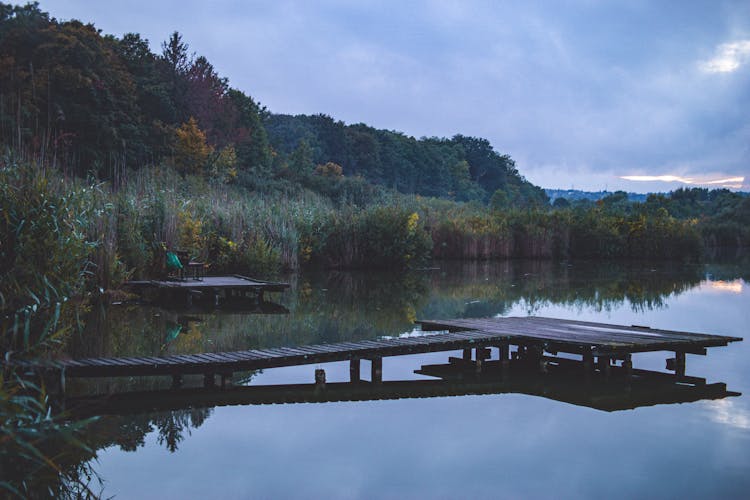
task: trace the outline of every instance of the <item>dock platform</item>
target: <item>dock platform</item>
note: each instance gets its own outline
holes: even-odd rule
[[[194,299],[200,300],[217,306],[220,300],[226,301],[247,298],[249,292],[261,303],[264,299],[264,292],[282,292],[291,286],[287,283],[265,281],[238,275],[228,275],[226,276],[207,276],[199,278],[174,279],[170,280],[154,280],[132,281],[126,282],[125,285],[137,291],[155,290],[161,301],[183,302],[191,306]]]
[[[426,320],[419,322],[424,330],[448,330],[448,332],[405,337],[227,352],[142,357],[96,358],[49,362],[5,360],[1,364],[14,366],[19,369],[61,377],[173,376],[173,385],[180,386],[183,375],[203,374],[205,386],[214,386],[216,376],[220,376],[223,387],[235,372],[350,360],[351,381],[360,381],[360,360],[371,361],[371,382],[382,382],[382,359],[386,357],[445,351],[463,350],[462,362],[468,363],[480,374],[492,356],[492,348],[498,349],[497,360],[502,371],[514,359],[545,373],[551,364],[566,363],[565,359],[558,361],[549,358],[561,352],[581,356],[580,363],[585,374],[596,372],[607,378],[614,372],[629,378],[639,375],[632,365],[631,355],[638,352],[659,351],[674,351],[674,357],[667,359],[666,369],[672,371],[678,381],[694,382],[685,373],[685,355],[690,354],[706,355],[708,347],[724,346],[742,338],[654,329],[642,326],[625,326],[537,317],[509,318]]]
[[[582,356],[583,364],[587,369],[593,367],[606,373],[619,361],[628,373],[632,373],[632,354],[645,352],[662,351],[674,351],[674,357],[666,359],[666,368],[674,372],[679,377],[685,377],[686,354],[706,355],[708,347],[727,346],[730,342],[741,341],[743,338],[659,329],[636,325],[630,326],[562,319],[529,316],[525,317],[504,317],[469,319],[423,320],[418,322],[424,331],[446,331],[450,332],[473,331],[493,335],[500,341],[501,359],[506,357],[510,346],[517,346],[515,355],[544,364],[544,353],[555,355],[560,352]]]
[[[725,346],[743,338],[658,329],[636,325],[627,326],[562,319],[528,316],[530,317],[508,317],[469,319],[421,320],[417,322],[426,331],[479,331],[493,335],[514,345],[543,348],[550,352],[586,353],[596,356],[617,356],[623,353],[630,353],[656,351],[679,351],[695,354],[704,354],[707,347]]]

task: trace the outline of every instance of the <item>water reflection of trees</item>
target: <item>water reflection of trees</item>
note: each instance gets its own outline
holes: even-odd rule
[[[705,274],[713,280],[732,281],[738,279],[742,279],[746,282],[750,283],[750,256],[745,249],[746,254],[739,258],[732,258],[721,260],[717,260],[710,263],[705,266]]]
[[[42,450],[48,457],[54,457],[59,469],[56,473],[53,468],[47,473],[40,469],[40,473],[35,474],[33,483],[26,484],[20,491],[25,491],[29,498],[85,498],[101,496],[103,484],[97,474],[95,464],[99,451],[116,446],[125,451],[132,452],[145,446],[148,435],[155,432],[157,443],[174,453],[192,430],[201,426],[212,413],[212,408],[195,408],[122,416],[105,416],[94,420],[79,431],[77,437],[85,446],[71,446],[66,440],[55,440],[44,443]],[[1,478],[14,488],[30,472],[15,465],[29,463],[18,460],[13,462],[0,461]]]
[[[697,285],[704,276],[700,266],[670,266],[662,263],[654,266],[644,263],[617,264],[597,262],[557,263],[546,261],[532,262],[475,263],[458,263],[432,276],[432,298],[422,313],[424,317],[444,318],[451,317],[476,317],[506,314],[516,304],[523,304],[532,312],[546,305],[559,305],[599,311],[619,308],[626,304],[638,311],[650,310],[663,307],[668,296],[679,294]]]
[[[98,419],[88,426],[86,430],[87,440],[90,447],[95,450],[101,450],[115,446],[124,451],[131,452],[146,445],[146,439],[148,435],[155,432],[158,444],[164,447],[171,452],[175,452],[186,437],[191,435],[192,430],[201,426],[212,413],[213,408],[193,408],[189,409],[137,414],[124,416],[106,416]]]

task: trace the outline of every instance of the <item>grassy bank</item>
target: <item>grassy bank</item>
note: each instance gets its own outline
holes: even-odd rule
[[[430,258],[472,260],[515,258],[560,259],[594,259],[603,258],[697,260],[713,240],[730,241],[742,246],[744,236],[727,225],[736,224],[733,220],[717,223],[713,220],[677,219],[664,210],[643,205],[623,213],[598,205],[560,209],[495,209],[479,203],[466,203],[387,192],[383,195],[353,202],[347,197],[332,197],[302,185],[283,182],[261,190],[189,175],[185,176],[168,167],[145,168],[125,174],[116,191],[108,183],[88,183],[25,163],[6,162],[1,171],[4,177],[3,210],[6,215],[25,210],[23,215],[3,219],[5,285],[2,291],[6,308],[14,310],[32,303],[25,289],[68,296],[67,290],[93,292],[115,288],[127,277],[142,278],[161,276],[165,273],[164,258],[166,250],[181,249],[210,264],[209,273],[235,273],[269,276],[281,271],[308,268],[379,268],[400,269],[423,266]],[[57,246],[37,232],[60,225],[69,227],[71,235]],[[53,194],[64,200],[52,210],[43,200]]]
[[[213,183],[200,177],[182,177],[167,167],[140,170],[129,177],[117,192],[109,191],[98,201],[101,216],[90,230],[93,241],[98,241],[95,269],[104,288],[122,278],[124,269],[138,279],[163,274],[165,249],[182,249],[211,264],[210,273],[231,272],[254,275],[273,275],[279,271],[306,268],[379,268],[400,269],[423,266],[430,259],[470,259],[528,258],[551,259],[606,258],[699,260],[704,245],[698,221],[677,219],[663,211],[653,214],[635,211],[628,214],[612,214],[600,207],[560,209],[492,210],[488,206],[392,193],[362,204],[342,201],[300,186],[253,191],[242,186]]]

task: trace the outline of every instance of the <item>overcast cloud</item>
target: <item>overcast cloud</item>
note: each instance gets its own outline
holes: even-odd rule
[[[591,0],[534,2],[426,1],[143,1],[42,0],[39,5],[59,19],[82,19],[115,36],[134,31],[149,39],[155,52],[172,31],[179,30],[193,51],[208,58],[229,82],[277,113],[325,113],[351,124],[360,122],[421,137],[461,134],[487,137],[498,151],[512,155],[526,178],[544,187],[641,191],[665,190],[723,179],[735,179],[725,185],[750,189],[750,2],[720,0],[667,2],[628,0],[620,3]],[[665,180],[625,180],[622,176],[640,179],[649,176]]]

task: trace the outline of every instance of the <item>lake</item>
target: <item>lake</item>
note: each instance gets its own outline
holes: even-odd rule
[[[597,497],[626,498],[745,497],[750,485],[750,341],[709,349],[708,356],[687,355],[687,374],[722,383],[743,396],[678,404],[663,404],[611,412],[525,394],[490,394],[347,402],[226,406],[103,418],[90,427],[87,440],[97,451],[93,466],[103,482],[103,495],[121,498],[494,498]],[[750,320],[750,273],[747,265],[731,264],[686,265],[665,263],[563,263],[514,261],[486,263],[434,263],[436,268],[404,274],[329,272],[288,276],[292,289],[266,297],[281,306],[263,314],[223,311],[167,311],[155,307],[123,305],[93,312],[85,333],[70,344],[71,356],[125,356],[209,352],[345,341],[418,333],[414,319],[534,315],[747,337]],[[251,385],[313,383],[315,367],[325,369],[328,382],[348,381],[348,362],[274,369],[237,375],[233,383]],[[448,352],[383,359],[383,380],[426,380],[413,372],[425,363],[447,363]],[[114,379],[71,383],[71,392],[106,392],[167,388],[171,380]],[[634,355],[634,367],[664,371],[664,361],[672,352]],[[186,378],[186,384],[199,385],[201,380]]]

